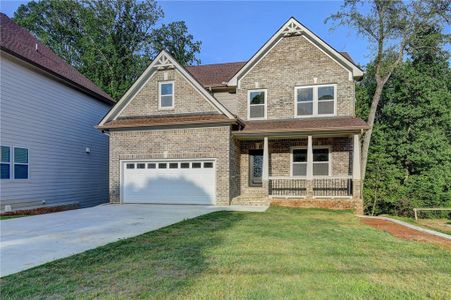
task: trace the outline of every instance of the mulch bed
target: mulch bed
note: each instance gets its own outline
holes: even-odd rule
[[[5,216],[24,215],[37,215],[50,213],[55,212],[59,212],[63,211],[76,209],[80,208],[79,204],[63,204],[63,205],[48,207],[43,207],[31,209],[13,211],[11,212],[5,212],[0,214],[0,216]]]
[[[373,227],[387,232],[399,238],[404,238],[402,239],[434,243],[445,247],[451,250],[451,241],[446,239],[406,227],[399,224],[395,223],[385,220],[370,218],[361,218],[361,222],[365,224]]]

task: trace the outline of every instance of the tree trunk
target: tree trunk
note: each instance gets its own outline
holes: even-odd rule
[[[374,123],[378,105],[381,97],[383,88],[385,84],[386,80],[380,78],[376,78],[377,84],[375,92],[373,96],[372,102],[367,122],[370,128],[365,134],[364,137],[361,154],[362,155],[361,176],[361,191],[363,192],[364,181],[366,173],[366,169],[368,157],[369,147],[371,139]]]

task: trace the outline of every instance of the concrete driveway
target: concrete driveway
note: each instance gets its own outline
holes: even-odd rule
[[[237,206],[225,207],[190,205],[152,205],[140,204],[110,205],[106,204],[100,206],[75,210],[0,221],[0,276],[4,276],[91,249],[122,239],[135,236],[188,219],[219,210],[264,211],[267,207],[241,207]]]

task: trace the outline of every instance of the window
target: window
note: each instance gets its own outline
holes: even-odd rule
[[[135,164],[126,164],[126,168],[129,169],[134,169],[135,168]]]
[[[296,116],[302,117],[305,116],[314,116],[335,115],[336,95],[336,85],[319,85],[321,86],[299,87],[295,88],[296,98]]]
[[[330,168],[329,147],[313,147],[313,176],[330,176]],[[292,149],[292,176],[307,176],[307,151],[306,147],[301,149]]]
[[[178,168],[178,163],[169,163],[169,168],[174,169]]]
[[[165,163],[159,163],[158,166],[159,169],[166,169],[167,168],[167,164]]]
[[[145,169],[145,163],[138,163],[137,165],[137,169]]]
[[[172,82],[160,82],[159,85],[159,108],[162,109],[170,109],[174,108],[174,83]]]
[[[14,179],[28,179],[28,149],[24,148],[14,148]]]
[[[213,163],[211,162],[204,162],[203,166],[205,167],[203,168],[213,168]]]
[[[156,168],[156,164],[154,163],[148,163],[147,166],[148,169],[155,169]]]
[[[184,169],[189,168],[190,164],[186,162],[187,163],[182,163],[181,162],[180,167]]]
[[[201,168],[201,163],[200,162],[198,163],[196,162],[195,164],[193,161],[192,166],[192,168]]]
[[[327,148],[314,148],[313,151],[313,175],[316,176],[328,176],[329,174],[329,149]]]
[[[253,90],[248,92],[248,119],[265,119],[266,117],[266,90]]]
[[[11,158],[10,147],[6,146],[1,146],[1,155],[0,159],[1,163],[0,176],[1,179],[10,179],[11,177],[11,173],[10,175],[11,169]]]
[[[306,176],[307,174],[307,149],[293,149],[292,154],[292,176]]]

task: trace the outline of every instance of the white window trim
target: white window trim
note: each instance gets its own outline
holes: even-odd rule
[[[332,150],[331,152],[332,147],[329,145],[313,145],[313,149],[318,149],[327,148],[328,150],[328,160],[329,166],[328,171],[328,175],[313,175],[315,179],[316,178],[327,177],[331,177],[332,175]],[[304,149],[308,150],[308,146],[295,146],[290,148],[290,176],[296,178],[306,178],[307,176],[294,175],[293,172],[293,151],[299,149]],[[306,166],[309,162],[305,162]],[[313,164],[312,166],[312,171],[313,169]],[[302,163],[297,163],[300,164],[304,164]],[[312,160],[312,164],[314,163]]]
[[[294,89],[294,117],[297,118],[302,118],[323,117],[327,117],[336,116],[337,114],[337,84],[317,84],[319,85],[314,85],[296,86]],[[334,86],[334,112],[331,114],[318,114],[318,88],[320,87],[324,87],[326,86]],[[313,88],[313,108],[312,115],[298,115],[298,108],[297,93],[299,89],[303,89],[304,88]],[[331,101],[333,100],[329,100],[327,101]]]
[[[16,147],[11,147],[13,148],[12,155],[11,172],[10,170],[11,179],[20,181],[29,180],[30,178],[30,152],[29,148],[25,147],[15,146]],[[16,148],[25,149],[27,150],[27,163],[16,163],[15,160],[15,150]],[[19,165],[26,165],[27,167],[27,178],[21,178],[19,179],[15,178],[15,168],[14,168],[16,164]]]
[[[175,84],[173,80],[168,80],[170,81],[159,81],[158,84],[158,109],[161,110],[173,110],[175,106]],[[168,106],[162,107],[161,104],[162,97],[161,92],[161,88],[162,84],[168,84],[171,83],[172,85],[172,95],[171,93],[172,99],[172,106]],[[164,95],[164,96],[168,96],[169,94],[168,95]]]
[[[263,120],[267,119],[267,89],[251,89],[253,90],[248,90],[247,101],[247,119],[250,120]],[[251,118],[250,115],[250,106],[251,108],[250,99],[251,101],[250,96],[252,92],[264,92],[264,117],[260,118]],[[255,105],[255,104],[251,106],[262,106],[259,104]]]

